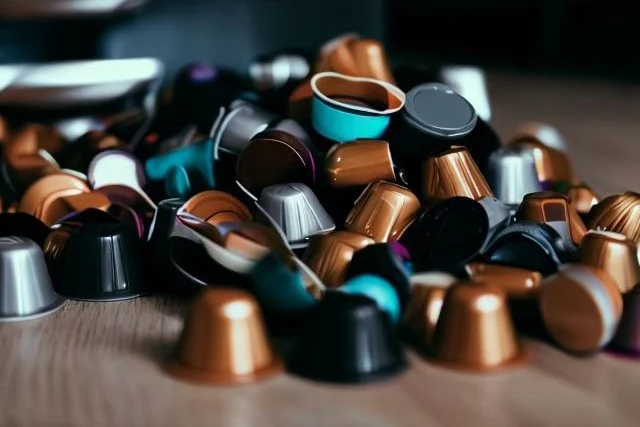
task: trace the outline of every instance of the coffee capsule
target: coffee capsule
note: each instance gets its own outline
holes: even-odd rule
[[[574,206],[570,204],[569,199],[565,196],[559,193],[547,192],[528,193],[524,198],[517,210],[515,216],[516,221],[528,221],[547,224],[553,228],[566,240],[571,242],[576,245],[579,245],[587,230]]]
[[[390,282],[379,276],[372,274],[363,274],[348,279],[346,283],[337,290],[351,294],[362,295],[370,298],[375,301],[380,309],[388,315],[394,325],[398,323],[402,311],[398,294]]]
[[[408,189],[399,185],[383,181],[374,181],[365,189],[355,203],[345,222],[346,230],[369,236],[378,243],[398,240],[415,220],[421,207],[420,202],[416,196]]]
[[[310,73],[310,66],[308,62],[304,57],[294,54],[280,54],[269,57],[261,57],[256,59],[249,67],[249,75],[255,88],[261,91],[271,91],[281,89],[292,82],[304,79]]]
[[[555,275],[547,279],[543,284],[540,297],[540,306],[545,326],[557,345],[568,351],[576,353],[590,353],[598,350],[608,344],[615,334],[622,312],[622,298],[615,282],[608,273],[600,269],[578,264],[566,265]]]
[[[332,232],[335,228],[335,224],[311,189],[306,185],[298,183],[271,185],[263,189],[257,202],[282,231],[290,243],[303,242],[312,236]]]
[[[45,316],[59,309],[65,301],[54,292],[41,247],[33,241],[27,238],[15,236],[2,236],[0,240],[0,272],[3,279],[0,283],[0,322],[18,321],[29,320]]]
[[[442,305],[447,291],[457,280],[455,277],[447,273],[439,272],[430,272],[412,276],[411,280],[412,288],[410,300],[403,317],[403,323],[407,337],[412,344],[421,351],[427,351],[432,342],[433,334],[440,315]]]
[[[623,295],[623,310],[620,322],[616,332],[609,346],[610,349],[617,353],[622,353],[629,356],[636,357],[640,357],[640,288],[636,288]]]
[[[335,231],[325,235],[316,236],[311,239],[310,243],[303,256],[303,261],[320,279],[327,287],[332,288],[341,286],[345,280],[348,266],[352,259],[355,252],[363,248],[368,245],[375,243],[373,239],[356,233],[345,231]]]
[[[259,195],[261,190],[270,185],[297,182],[313,186],[315,181],[315,161],[312,154],[302,141],[292,135],[282,131],[274,130],[268,130],[255,136],[239,156],[236,165],[236,174],[238,182],[251,193]]]
[[[580,263],[604,270],[613,278],[620,292],[625,293],[630,291],[640,283],[640,265],[638,261],[635,245],[625,236],[618,233],[603,231],[590,231],[585,236],[579,249]]]
[[[523,139],[535,139],[547,146],[561,152],[567,152],[567,143],[557,129],[547,124],[538,122],[524,122],[517,130],[515,134],[514,140]]]
[[[566,194],[571,204],[585,221],[592,207],[599,203],[599,196],[585,183],[572,185],[566,192]]]
[[[63,199],[82,194],[90,193],[90,189],[86,181],[73,175],[66,173],[58,173],[45,176],[37,181],[29,187],[18,204],[18,211],[30,214],[43,221],[46,225],[50,226],[73,210]]]
[[[577,261],[577,250],[570,242],[566,242],[555,229],[548,225],[524,221],[519,221],[508,226],[495,235],[481,256],[481,260],[487,263],[510,266],[540,272],[544,277],[557,272],[561,265],[570,262]]]
[[[303,313],[311,309],[321,297],[323,290],[312,283],[307,282],[303,273],[298,265],[289,266],[284,262],[279,254],[272,252],[260,260],[250,272],[253,283],[253,291],[261,305],[269,312],[285,314],[294,314]]]
[[[430,203],[457,196],[470,198],[476,200],[494,196],[488,184],[468,151],[465,147],[456,146],[446,151],[428,158],[423,165],[423,202]]]
[[[98,223],[91,222],[73,227],[62,227],[52,232],[44,246],[50,264],[59,272],[59,276],[54,278],[55,289],[60,294],[72,299],[91,301],[114,301],[134,298],[146,292],[143,286],[142,271],[141,244],[134,230],[126,224]]]
[[[373,275],[381,277],[390,283],[393,287],[398,296],[402,309],[406,306],[410,292],[410,287],[408,273],[401,257],[397,255],[393,248],[390,244],[381,243],[379,244],[371,244],[355,252],[347,268],[346,278],[350,279],[365,275]]]
[[[74,143],[64,148],[56,157],[61,167],[86,173],[93,158],[101,152],[108,150],[115,150],[128,151],[128,146],[114,136],[98,130],[92,130],[80,136]]]
[[[444,67],[439,70],[440,80],[454,91],[471,103],[480,119],[489,122],[491,119],[491,109],[485,76],[482,70],[478,67],[457,65]]]
[[[325,161],[325,171],[331,186],[337,188],[366,185],[373,181],[384,180],[395,182],[396,177],[388,142],[387,141],[362,139],[335,145],[328,151]]]
[[[175,224],[177,214],[179,210],[185,204],[183,199],[167,199],[160,202],[153,218],[149,231],[148,243],[154,253],[154,259],[158,261],[158,265],[162,268],[166,267],[166,262],[161,262],[160,260],[168,261],[169,252],[169,238]]]
[[[478,201],[465,197],[453,197],[444,200],[430,207],[420,218],[413,234],[412,253],[416,259],[429,268],[457,272],[464,268],[464,265],[483,251],[491,241],[494,236],[507,225],[510,220],[510,213],[507,207],[495,198],[488,197]]]
[[[293,352],[289,368],[291,372],[305,378],[318,381],[340,383],[361,383],[384,379],[397,374],[406,368],[406,362],[402,348],[393,329],[388,315],[379,310],[376,302],[365,296],[348,294],[341,292],[328,292],[324,299],[317,304],[310,313],[302,329]]]
[[[120,150],[108,150],[100,153],[94,157],[89,166],[87,174],[87,178],[93,189],[100,189],[104,187],[118,185],[131,188],[141,195],[147,201],[147,205],[155,207],[155,203],[148,196],[143,189],[146,184],[146,179],[143,166],[137,158],[130,153]]]
[[[433,337],[432,362],[449,368],[469,371],[486,372],[517,366],[527,361],[528,353],[523,344],[519,343],[510,316],[505,293],[499,289],[489,285],[483,286],[463,282],[454,285],[447,290]]]
[[[12,213],[0,213],[0,237],[16,236],[34,241],[40,248],[44,247],[45,240],[50,232],[50,228],[41,221],[33,216],[29,214],[21,212],[16,212]]]
[[[551,190],[560,189],[559,187],[570,185],[574,178],[573,172],[569,158],[564,152],[557,150],[546,145],[536,138],[518,137],[509,142],[508,146],[514,147],[518,147],[531,150],[534,157],[538,178],[544,190]]]
[[[384,47],[380,41],[371,39],[363,39],[354,34],[347,33],[329,41],[322,46],[315,65],[315,72],[331,71],[357,77],[368,77],[384,81],[395,84]]]
[[[227,193],[216,190],[210,190],[196,194],[184,203],[182,211],[197,217],[215,226],[220,223],[227,222],[237,222],[250,221],[254,218],[248,208],[237,198]]]
[[[467,265],[466,269],[469,276],[472,280],[484,284],[488,283],[495,287],[500,289],[506,294],[509,299],[534,299],[538,297],[541,289],[542,276],[539,272],[512,267],[478,262],[474,262]]]
[[[43,150],[49,153],[54,154],[60,151],[66,147],[68,143],[54,127],[37,124],[28,124],[15,133],[7,147],[9,150],[7,154],[11,156],[18,154],[34,154],[40,150]]]
[[[244,291],[232,289],[224,289],[208,287],[202,291],[189,311],[174,359],[165,368],[174,377],[188,382],[218,384],[239,384],[257,381],[281,372],[283,365],[281,360],[273,351],[268,341],[258,305],[250,294]]]
[[[341,143],[361,138],[377,139],[383,135],[389,125],[391,115],[402,109],[405,104],[405,94],[400,89],[385,81],[362,77],[352,77],[342,74],[331,72],[322,72],[314,75],[311,79],[310,84],[313,92],[312,109],[312,123],[315,130],[327,139]]]
[[[492,153],[489,158],[486,177],[493,191],[498,199],[507,205],[517,207],[522,201],[527,194],[543,191],[537,175],[533,156],[530,150],[516,147],[509,147],[503,148]]]
[[[634,242],[638,248],[638,255],[640,260],[640,227],[637,226],[640,221],[640,195],[631,191],[607,197],[591,209],[588,222],[588,228],[594,230],[603,230],[615,232],[623,234]]]

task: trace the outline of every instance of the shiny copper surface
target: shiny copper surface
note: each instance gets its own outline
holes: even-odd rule
[[[55,128],[47,126],[35,124],[31,124],[25,126],[13,135],[10,142],[7,147],[7,154],[11,156],[19,154],[33,154],[41,149],[53,154],[58,152],[67,146],[68,142]]]
[[[545,326],[547,330],[559,346],[569,351],[583,353],[588,353],[599,349],[608,343],[615,333],[622,311],[622,297],[612,277],[603,270],[581,264],[567,264],[561,271],[547,279],[543,284],[540,300],[540,307]]]
[[[621,234],[612,232],[602,231],[590,231],[585,236],[579,249],[580,262],[584,264],[604,270],[614,279],[620,292],[625,293],[631,291],[634,287],[640,283],[640,266],[637,256],[636,247],[633,242]]]
[[[542,279],[542,275],[538,272],[519,268],[476,262],[467,265],[467,271],[472,280],[482,284],[488,283],[495,287],[499,288],[506,293],[507,297],[511,298],[524,299],[535,298],[539,295]]]
[[[0,144],[4,144],[9,138],[9,130],[8,125],[4,117],[0,116]]]
[[[330,185],[337,188],[364,185],[376,180],[386,180],[395,181],[395,175],[389,145],[386,141],[364,139],[335,145],[329,150],[325,159],[325,169]]]
[[[30,214],[41,220],[46,224],[50,226],[69,212],[68,207],[60,198],[74,196],[83,193],[88,193],[91,191],[86,181],[72,175],[63,173],[58,173],[45,176],[37,181],[29,187],[18,204],[18,211]]]
[[[567,191],[566,194],[572,206],[574,206],[578,213],[585,215],[589,213],[592,207],[599,203],[599,196],[594,191],[594,190],[584,183],[572,185]]]
[[[542,182],[553,182],[564,181],[571,182],[574,180],[574,176],[570,160],[564,152],[557,150],[546,145],[534,138],[525,137],[512,140],[508,145],[530,148],[534,157],[538,179]]]
[[[214,225],[224,222],[232,222],[251,221],[253,217],[250,211],[240,200],[229,194],[221,191],[213,190],[209,190],[197,194],[192,197],[184,204],[182,209],[186,212],[198,217]]]
[[[626,192],[621,194],[609,196],[593,207],[589,215],[588,226],[589,229],[605,230],[623,234],[633,241],[638,248],[638,255],[640,259],[640,194],[632,192]]]
[[[53,158],[45,152],[41,151],[34,154],[25,154],[5,157],[8,166],[15,174],[19,181],[20,186],[27,187],[39,179],[47,175],[59,172],[60,168]]]
[[[303,261],[320,279],[324,283],[326,287],[335,288],[341,286],[344,282],[348,266],[355,252],[371,244],[376,243],[373,239],[353,232],[343,231],[335,231],[325,235],[313,237],[303,256]]]
[[[292,254],[277,232],[271,228],[254,222],[235,222],[231,223],[222,223],[215,225],[222,238],[221,244],[226,248],[239,255],[247,259],[259,260],[271,252],[276,252],[283,260],[287,260],[291,258]]]
[[[444,366],[456,369],[478,371],[489,371],[513,366],[526,361],[528,353],[518,340],[510,316],[505,293],[499,289],[490,285],[480,286],[476,284],[461,282],[451,287],[448,291],[443,303],[440,315],[433,338],[433,361]]]
[[[465,147],[456,146],[444,152],[430,157],[424,162],[422,170],[423,184],[423,197],[425,202],[432,202],[457,196],[461,196],[479,200],[489,196],[493,197],[492,191],[469,152]]]
[[[403,323],[409,335],[411,342],[419,349],[426,351],[431,344],[436,325],[440,315],[442,305],[448,289],[454,283],[450,282],[440,282],[430,281],[430,283],[417,283],[413,285],[410,299],[403,318]]]
[[[268,340],[259,307],[254,299],[249,293],[239,290],[208,287],[203,290],[189,311],[174,359],[166,368],[170,374],[182,380],[200,383],[236,384],[257,381],[282,371],[283,365],[281,360],[273,351]]]
[[[368,236],[378,243],[398,240],[415,219],[421,207],[420,201],[409,189],[386,181],[375,181],[368,186],[357,200],[345,221],[345,227],[349,231]]]
[[[104,194],[96,191],[96,192],[74,194],[70,196],[64,196],[60,197],[60,201],[65,204],[69,213],[74,212],[80,212],[86,209],[91,208],[106,210],[110,204],[109,198]]]
[[[317,91],[325,97],[331,100],[335,100],[343,104],[352,104],[360,107],[364,107],[371,111],[387,111],[391,112],[396,111],[404,105],[404,94],[395,87],[395,91],[390,90],[389,85],[384,85],[379,81],[370,79],[366,81],[364,77],[352,77],[347,75],[337,74],[328,74],[314,79]]]
[[[570,203],[568,198],[560,193],[548,192],[537,192],[526,195],[517,210],[515,216],[517,220],[522,221],[524,220],[538,223],[563,222],[567,223],[571,239],[575,244],[579,244],[586,233],[587,230],[575,207]]]

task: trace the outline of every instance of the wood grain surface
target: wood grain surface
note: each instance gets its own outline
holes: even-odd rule
[[[565,354],[544,343],[530,342],[534,360],[524,368],[493,375],[464,374],[435,367],[410,353],[411,369],[392,381],[374,385],[337,387],[308,382],[285,374],[263,383],[232,388],[195,386],[178,382],[165,375],[160,366],[173,349],[182,325],[185,304],[165,297],[148,297],[126,302],[102,303],[68,302],[64,308],[52,316],[30,322],[0,325],[0,426],[231,426],[235,427],[264,426],[359,426],[376,427],[399,426],[640,426],[640,361],[625,360],[606,354],[580,359]],[[490,73],[489,78],[495,125],[503,135],[509,135],[522,120],[535,119],[555,125],[568,139],[577,173],[604,195],[624,189],[640,190],[640,175],[637,158],[640,153],[640,87],[600,82],[520,77]]]

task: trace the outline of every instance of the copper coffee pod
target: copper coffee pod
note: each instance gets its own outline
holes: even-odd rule
[[[182,211],[195,216],[215,226],[220,223],[227,222],[250,221],[254,218],[248,208],[237,198],[227,193],[216,190],[208,190],[195,195],[185,202],[183,206]]]
[[[561,152],[567,152],[567,143],[557,129],[545,123],[535,122],[532,121],[523,123],[517,130],[514,137],[514,140],[530,139],[535,139],[541,142],[545,145]]]
[[[426,352],[431,344],[436,325],[439,318],[443,302],[448,289],[455,283],[457,279],[448,273],[430,272],[431,273],[420,274],[412,276],[411,280],[412,290],[409,302],[403,318],[403,324],[409,339],[419,350]]]
[[[579,264],[568,264],[555,275],[546,280],[543,284],[540,299],[540,306],[545,326],[555,342],[562,348],[568,351],[578,353],[589,353],[599,350],[611,340],[617,328],[622,312],[622,298],[620,292],[611,276],[603,270]]]
[[[240,290],[208,287],[204,289],[189,311],[174,359],[166,367],[168,373],[177,378],[189,382],[227,385],[248,383],[265,379],[282,371],[283,363],[270,346],[258,305],[250,294]]]
[[[330,185],[336,188],[366,185],[373,181],[380,180],[396,181],[395,173],[388,142],[380,140],[356,140],[354,141],[332,146],[325,159],[325,169]]]
[[[605,230],[623,234],[635,243],[638,248],[638,255],[640,260],[640,227],[637,226],[640,221],[640,194],[628,191],[623,193],[607,197],[591,209],[588,222],[588,228],[595,230]]]
[[[587,217],[592,207],[599,203],[599,196],[585,183],[572,185],[566,192],[566,196],[568,197],[571,204],[576,209],[583,219]]]
[[[640,265],[638,261],[635,244],[623,235],[618,233],[603,231],[590,231],[585,236],[579,250],[580,262],[587,265],[604,270],[613,278],[620,292],[625,293],[630,291],[640,283]]]
[[[504,291],[508,298],[521,299],[534,299],[538,297],[541,288],[542,276],[539,272],[513,267],[476,262],[467,265],[467,271],[471,279],[483,283],[489,283],[493,286],[499,288]]]
[[[535,138],[523,137],[517,137],[509,143],[509,146],[525,148],[530,149],[534,157],[538,178],[545,190],[553,190],[556,186],[570,184],[574,181],[574,177],[569,157],[563,152],[559,151],[544,144],[539,140]]]
[[[326,235],[316,236],[311,239],[310,244],[303,256],[303,261],[320,279],[327,287],[333,288],[341,286],[345,280],[348,266],[355,252],[376,241],[366,236],[347,231],[335,231]]]
[[[72,200],[73,196],[78,196],[84,193],[90,193],[90,189],[86,181],[70,174],[64,173],[59,173],[45,176],[30,186],[20,201],[18,207],[18,211],[30,214],[43,221],[46,225],[50,226],[73,210],[64,200]]]
[[[62,150],[69,143],[52,127],[35,124],[30,124],[25,126],[12,136],[9,146],[11,147],[8,154],[12,155],[17,154],[34,154],[39,150],[43,150],[49,153],[54,154]]]
[[[528,360],[528,352],[518,340],[509,312],[505,293],[499,289],[488,284],[484,286],[462,282],[454,285],[449,289],[445,297],[434,333],[431,360],[435,363],[449,368],[469,371],[486,372],[517,366]]]
[[[570,204],[569,199],[565,196],[559,193],[547,192],[528,193],[524,198],[517,210],[515,215],[516,221],[528,221],[547,224],[553,228],[566,240],[572,242],[576,245],[579,245],[587,230],[574,206]]]
[[[472,157],[466,148],[457,146],[442,153],[430,157],[423,163],[423,201],[431,203],[436,201],[458,196],[479,200],[488,197],[493,197],[493,193]]]
[[[259,134],[252,138],[251,142],[240,154],[237,161],[236,172],[238,182],[251,193],[258,195],[263,188],[274,184],[281,184],[293,182],[298,182],[313,186],[315,179],[315,161],[312,154],[302,141],[287,132],[275,130],[268,130]]]
[[[637,287],[630,291],[623,296],[623,313],[616,333],[610,344],[609,348],[615,352],[624,354],[635,358],[640,357],[640,287]]]
[[[15,236],[0,237],[0,274],[3,279],[0,283],[0,322],[29,320],[45,316],[59,309],[65,301],[54,292],[41,247],[31,240],[27,238]]]
[[[383,181],[374,181],[366,188],[355,203],[345,222],[345,226],[347,230],[365,235],[380,243],[399,240],[403,234],[416,218],[421,206],[417,197],[408,189],[399,185]]]

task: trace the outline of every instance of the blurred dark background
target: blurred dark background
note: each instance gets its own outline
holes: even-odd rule
[[[202,60],[243,71],[254,55],[290,48],[312,48],[329,38],[347,31],[356,31],[365,36],[380,38],[388,45],[393,59],[427,63],[452,62],[478,64],[488,67],[522,71],[562,73],[636,79],[639,74],[640,61],[635,53],[635,44],[640,38],[637,31],[638,13],[630,2],[595,0],[327,0],[320,2],[288,0],[137,0],[138,7],[129,10],[132,0],[111,0],[115,9],[127,9],[98,17],[85,11],[81,17],[59,12],[67,5],[84,4],[90,7],[96,0],[0,0],[0,63],[33,62],[73,59],[156,56],[168,63],[170,75],[184,62]]]

